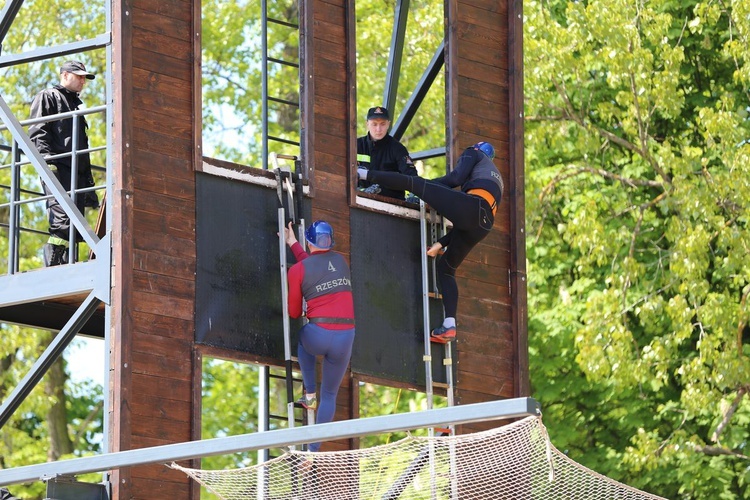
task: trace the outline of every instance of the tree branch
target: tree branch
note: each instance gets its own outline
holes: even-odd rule
[[[560,182],[584,173],[588,173],[601,176],[601,177],[619,182],[630,187],[644,187],[663,188],[662,184],[656,181],[627,178],[603,169],[586,166],[570,166],[566,168],[573,171],[563,172],[557,176],[544,187],[539,197],[540,201],[544,199]],[[664,192],[654,200],[645,205],[644,208],[652,205],[663,199]]]
[[[746,386],[741,386],[738,390],[735,398],[732,404],[725,413],[721,421],[714,432],[711,437],[711,442],[719,442],[719,438],[724,429],[728,424],[738,407],[747,391],[748,387]]]
[[[743,459],[750,460],[750,456],[745,455],[741,453],[722,447],[714,446],[696,446],[695,450],[709,456],[730,456]]]
[[[640,137],[641,148],[623,138],[607,130],[590,123],[586,123],[581,116],[577,114],[563,85],[561,85],[556,81],[552,81],[558,93],[565,104],[564,115],[585,129],[590,130],[609,141],[622,147],[644,158],[659,176],[666,182],[671,184],[671,179],[651,156],[648,150],[647,143],[644,137]],[[636,94],[631,81],[631,91],[634,95],[635,104],[638,111],[639,129],[639,134],[643,135],[639,109]]]
[[[88,426],[99,413],[103,406],[103,401],[99,401],[89,413],[79,427],[74,437],[73,442],[78,443],[82,440]]]

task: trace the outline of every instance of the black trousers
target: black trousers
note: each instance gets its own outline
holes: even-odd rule
[[[494,223],[494,216],[488,202],[482,198],[455,190],[433,181],[416,176],[408,176],[398,173],[375,171],[368,171],[367,180],[390,188],[408,190],[424,201],[453,223],[453,227],[448,234],[449,243],[445,252],[439,259],[437,265],[438,280],[443,298],[443,304],[446,317],[456,317],[459,293],[455,278],[456,271],[473,247],[486,237],[490,232]]]
[[[69,241],[70,235],[69,236],[71,222],[70,219],[56,199],[52,198],[47,200],[47,212],[49,224],[49,232],[51,236],[67,241]],[[56,177],[66,191],[70,191],[71,181],[71,171],[70,167],[64,166],[58,166],[52,170]],[[85,193],[77,193],[75,203],[77,208],[83,215],[85,203]],[[79,188],[87,187],[87,182],[85,176],[78,174],[76,183]],[[48,186],[43,182],[44,191],[47,196],[52,194]],[[77,234],[76,242],[81,240],[80,234]]]

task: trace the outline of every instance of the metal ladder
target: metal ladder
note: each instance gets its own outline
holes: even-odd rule
[[[290,221],[298,225],[298,241],[305,242],[304,233],[305,221],[302,215],[302,178],[298,173],[294,175],[288,166],[278,166],[278,159],[281,155],[271,154],[271,158],[277,183],[277,194],[279,203],[278,212],[278,220],[280,271],[281,284],[285,366],[285,372],[287,399],[287,419],[288,427],[292,428],[296,425],[295,408],[302,407],[295,402],[295,381],[299,383],[299,379],[294,377],[293,363],[297,359],[292,354],[290,323],[288,307],[287,258],[287,247],[284,235],[286,226]],[[303,413],[302,424],[314,423],[314,410],[307,410]]]
[[[300,129],[299,125],[300,115],[300,28],[299,24],[300,10],[298,2],[288,0],[272,2],[261,0],[262,79],[261,84],[262,100],[262,167],[268,169],[272,159],[269,153],[269,143],[273,143],[274,147],[299,155],[300,151]],[[297,44],[296,62],[289,48],[293,48],[293,41],[296,37]],[[296,123],[296,127],[290,126]]]
[[[420,199],[420,219],[421,253],[423,301],[423,326],[425,350],[424,357],[426,377],[425,381],[428,409],[432,409],[435,383],[432,376],[432,346],[430,340],[430,299],[441,299],[438,289],[437,282],[436,259],[430,259],[427,255],[427,249],[439,239],[445,232],[445,221],[431,206],[428,212],[425,202]],[[449,406],[454,406],[454,393],[452,347],[452,341],[444,344],[445,353],[442,361],[446,371],[446,385],[447,401]],[[454,434],[453,425],[449,427],[449,433]]]

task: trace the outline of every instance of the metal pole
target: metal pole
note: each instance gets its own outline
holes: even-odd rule
[[[261,160],[262,168],[266,170],[269,168],[268,161],[268,60],[268,5],[267,0],[261,0],[261,51],[262,55],[261,68],[261,89],[262,95],[261,97],[262,111],[261,123],[262,127],[262,138],[261,142],[262,148]]]
[[[295,423],[294,418],[294,396],[293,391],[292,368],[291,342],[290,335],[290,325],[288,309],[287,259],[285,233],[285,212],[283,206],[278,208],[279,255],[280,257],[280,271],[282,298],[282,305],[284,345],[287,397],[287,402],[288,424],[289,428],[293,428]],[[278,181],[281,182],[281,176]]]
[[[427,403],[428,409],[433,409],[433,391],[432,368],[432,359],[430,337],[429,288],[427,258],[427,240],[426,213],[425,202],[420,199],[420,229],[421,251],[422,283],[423,326],[424,342],[425,381],[426,387]]]
[[[450,422],[457,425],[491,420],[510,419],[541,415],[538,403],[532,398],[515,398],[415,412],[333,422],[290,429],[280,429],[263,432],[137,449],[49,463],[0,470],[0,486],[30,482],[57,475],[75,475],[152,464],[162,464],[176,461],[250,451],[266,448],[279,448],[290,443],[305,443],[346,439],[371,434],[385,433],[440,426]]]
[[[75,115],[71,118],[72,122],[71,155],[70,189],[69,193],[74,207],[76,204],[76,200],[78,195],[77,191],[78,173],[77,164],[78,166],[78,134],[80,133],[79,120],[79,115]],[[75,226],[70,224],[69,231],[69,247],[68,249],[69,255],[68,261],[71,265],[77,261],[76,234]],[[81,212],[83,216],[84,208]]]
[[[6,423],[56,360],[61,356],[64,350],[83,326],[92,316],[101,302],[92,291],[73,316],[58,333],[26,375],[4,402],[0,408],[0,429]]]
[[[259,385],[258,392],[261,398],[258,407],[258,432],[267,432],[269,428],[269,367],[266,365],[260,365],[259,370]],[[267,469],[263,467],[258,469],[258,478],[257,499],[262,500],[264,496],[267,474]],[[269,460],[269,449],[258,449],[257,456],[258,464],[262,464]]]
[[[19,236],[17,226],[19,221],[18,216],[18,208],[17,201],[19,201],[20,176],[19,167],[16,161],[18,151],[17,148],[17,142],[13,139],[11,151],[11,173],[9,213],[9,229],[8,233],[9,239],[8,264],[8,274],[12,275],[17,271],[18,259],[18,250]]]

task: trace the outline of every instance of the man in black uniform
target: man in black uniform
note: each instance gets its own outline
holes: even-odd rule
[[[390,117],[387,109],[383,107],[375,107],[368,110],[366,121],[368,134],[357,139],[357,156],[358,168],[364,168],[368,170],[397,172],[409,176],[417,176],[417,171],[405,146],[388,134],[390,126]],[[376,193],[404,201],[405,191],[386,188],[362,179],[359,184],[360,188],[369,193]]]
[[[94,74],[88,72],[83,64],[77,61],[66,61],[60,69],[61,80],[59,84],[38,93],[31,103],[30,118],[38,118],[77,110],[82,103],[78,96],[86,82],[95,78]],[[28,134],[43,157],[72,152],[73,134],[73,118],[69,117],[65,119],[31,125]],[[70,219],[56,200],[52,198],[47,201],[50,238],[44,248],[45,266],[52,266],[68,263],[68,255]],[[72,155],[46,161],[66,192],[71,189],[71,173],[73,162]],[[94,187],[89,153],[79,153],[75,159],[77,177],[76,188]],[[76,150],[80,151],[89,149],[86,119],[82,115],[78,117],[78,134]],[[82,214],[85,206],[99,208],[96,192],[79,193],[74,200]],[[47,185],[43,183],[45,194],[52,195]]]

